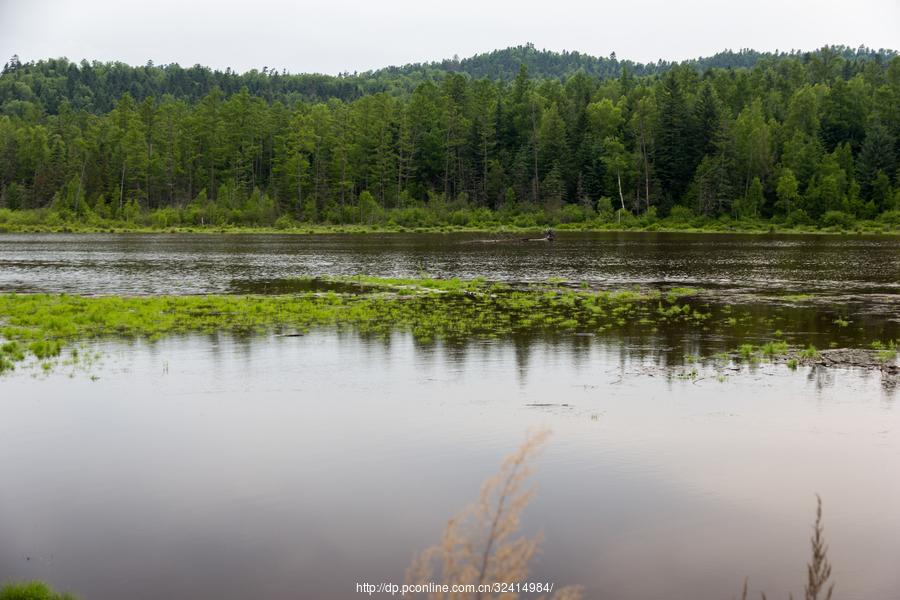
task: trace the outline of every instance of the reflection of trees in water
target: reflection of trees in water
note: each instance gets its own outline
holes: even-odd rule
[[[879,310],[865,312],[856,304],[830,305],[816,299],[779,303],[722,304],[700,294],[671,301],[663,297],[605,304],[599,318],[578,301],[545,304],[538,309],[550,320],[534,319],[535,325],[523,326],[530,314],[495,302],[470,302],[463,308],[430,297],[418,308],[423,316],[396,326],[390,322],[377,322],[375,327],[367,328],[366,324],[346,323],[324,329],[342,341],[362,341],[363,360],[384,360],[395,354],[395,344],[412,345],[422,369],[441,361],[464,366],[468,360],[489,360],[505,348],[511,349],[520,383],[525,384],[536,356],[557,356],[576,369],[589,363],[601,349],[608,364],[617,363],[620,370],[644,366],[673,370],[715,360],[720,367],[743,344],[760,345],[778,340],[798,348],[813,345],[822,350],[832,347],[867,348],[876,340],[900,339],[900,323]],[[474,328],[464,321],[467,315],[509,309],[513,326],[499,332],[487,329],[502,320],[487,319]],[[254,334],[231,334],[235,352],[249,359],[259,335]],[[833,384],[829,369],[812,369],[810,375],[818,388]],[[220,334],[206,334],[214,361],[220,351]],[[275,339],[290,340],[288,336],[303,332],[275,330]],[[620,315],[614,310],[620,306],[632,307]],[[886,376],[882,384],[889,388],[892,382]],[[753,367],[752,360],[742,364]]]
[[[602,331],[593,331],[581,326],[565,331],[551,331],[537,328],[496,336],[497,340],[511,340],[516,350],[519,369],[528,362],[531,346],[536,344],[551,348],[563,348],[573,361],[583,360],[599,340],[619,350],[630,359],[653,360],[657,366],[682,365],[686,357],[712,357],[718,353],[732,352],[743,344],[759,345],[779,339],[795,346],[814,345],[819,348],[840,347],[867,347],[875,340],[900,339],[900,324],[884,314],[857,312],[846,307],[796,306],[760,304],[728,306],[693,300],[687,303],[693,310],[710,314],[709,318],[701,322],[678,320],[629,320]],[[465,355],[474,341],[470,338],[455,338],[442,342]],[[852,312],[849,325],[843,326],[834,322]],[[419,346],[425,347],[438,343],[430,339]]]
[[[817,392],[822,390],[823,388],[830,387],[834,384],[835,378],[834,370],[820,366],[814,366],[809,369],[807,376],[807,380],[814,385]]]

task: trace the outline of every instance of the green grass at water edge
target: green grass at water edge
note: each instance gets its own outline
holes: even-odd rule
[[[359,277],[334,279],[339,282],[350,282],[382,292],[377,294],[304,293],[273,296],[227,296],[89,297],[66,295],[0,295],[0,357],[3,371],[31,355],[41,361],[59,356],[71,341],[109,337],[156,339],[170,334],[227,332],[240,333],[261,333],[287,329],[301,332],[319,326],[349,327],[366,334],[387,335],[396,331],[408,332],[421,341],[440,339],[491,338],[525,332],[555,333],[579,330],[591,332],[604,331],[634,323],[653,324],[666,321],[702,321],[708,315],[677,302],[687,290],[669,292],[664,298],[659,292],[573,290],[547,285],[518,289],[479,280],[393,279]]]
[[[216,295],[200,296],[86,297],[60,294],[0,294],[0,372],[13,370],[16,364],[31,359],[46,369],[62,359],[75,364],[81,359],[73,342],[104,338],[137,338],[152,341],[168,335],[226,332],[235,334],[305,332],[318,326],[351,329],[365,335],[388,336],[395,332],[409,333],[418,341],[489,339],[519,335],[654,335],[661,327],[674,325],[692,332],[740,334],[750,327],[765,328],[769,322],[748,314],[730,318],[731,307],[712,308],[695,289],[596,291],[555,282],[517,287],[477,280],[410,278],[386,279],[361,276],[315,280],[327,290],[330,281],[336,288],[353,292],[308,291],[287,295]],[[771,359],[784,356],[790,350],[787,342],[780,339],[757,346],[747,342],[734,351],[735,357],[752,362],[764,357]],[[816,358],[814,349],[799,352],[799,358]],[[886,358],[892,348],[882,348]]]
[[[75,597],[67,593],[60,593],[56,592],[46,584],[40,581],[31,581],[19,583],[11,583],[0,586],[0,600],[76,600]]]
[[[143,211],[133,220],[102,218],[70,218],[46,208],[21,210],[0,209],[0,233],[271,233],[275,234],[394,233],[437,233],[466,232],[492,234],[540,235],[548,228],[566,231],[599,232],[638,231],[657,232],[783,234],[811,233],[836,235],[859,234],[900,234],[900,224],[889,220],[860,220],[840,227],[810,224],[789,224],[759,218],[725,219],[696,217],[688,221],[669,218],[653,219],[632,214],[625,220],[598,217],[576,222],[565,222],[558,213],[527,213],[527,219],[494,211],[488,219],[467,219],[465,224],[456,223],[444,216],[419,223],[397,222],[391,219],[375,223],[355,222],[302,222],[291,219],[274,223],[252,223],[226,222],[201,224],[188,221],[170,223],[156,218],[156,211]]]

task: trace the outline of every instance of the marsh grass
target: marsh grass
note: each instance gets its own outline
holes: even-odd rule
[[[626,328],[649,330],[663,323],[681,323],[694,327],[709,318],[709,313],[678,300],[694,290],[671,290],[664,296],[658,291],[623,290],[601,291],[561,288],[553,284],[531,285],[520,288],[480,280],[436,279],[385,279],[361,277],[335,279],[336,283],[351,284],[368,293],[314,291],[277,295],[156,296],[140,297],[88,297],[65,295],[0,295],[0,370],[8,370],[30,355],[43,364],[53,364],[72,341],[109,337],[155,339],[174,334],[227,332],[236,333],[263,333],[287,330],[303,333],[314,327],[352,328],[365,335],[388,336],[394,332],[410,332],[420,343],[529,334],[556,335],[574,331],[605,332]]]
[[[67,593],[59,593],[54,591],[45,583],[38,581],[20,583],[12,583],[4,585],[0,588],[0,600],[75,600],[75,597]]]
[[[772,341],[766,343],[760,347],[760,350],[763,355],[769,358],[773,358],[784,355],[789,351],[789,345],[783,341]]]
[[[879,341],[872,342],[871,347],[876,352],[876,358],[880,363],[885,364],[894,360],[897,358],[898,352],[897,344],[895,340],[891,340],[886,343]]]
[[[814,298],[814,296],[810,294],[790,294],[786,295],[780,296],[780,299],[789,302],[803,302]]]
[[[820,356],[818,349],[814,345],[810,344],[805,348],[798,353],[798,355],[801,359],[812,360],[817,360]]]
[[[0,373],[14,369],[16,364],[33,357],[32,363],[48,370],[63,361],[62,355],[74,342],[105,338],[139,338],[152,342],[168,335],[221,333],[244,334],[291,333],[300,335],[314,328],[329,327],[387,339],[392,333],[408,333],[421,344],[529,336],[593,335],[655,338],[673,332],[679,336],[693,333],[745,342],[730,353],[732,358],[754,364],[764,357],[774,360],[789,353],[790,348],[781,335],[759,346],[749,342],[772,337],[772,319],[743,310],[739,315],[731,306],[712,307],[695,288],[673,288],[666,291],[634,289],[598,290],[550,282],[515,285],[488,282],[482,279],[394,278],[355,277],[298,279],[277,289],[294,289],[295,293],[246,295],[107,297],[35,294],[0,294]],[[815,360],[818,355],[812,346],[791,356],[800,361]],[[878,350],[883,364],[895,355],[897,347],[885,345]]]

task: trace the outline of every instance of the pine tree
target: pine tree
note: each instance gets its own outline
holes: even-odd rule
[[[690,117],[680,85],[673,72],[668,72],[658,90],[657,103],[659,107],[658,126],[656,138],[654,162],[656,173],[662,187],[663,199],[661,206],[664,212],[682,197],[692,174],[692,150],[686,140],[690,139]]]
[[[861,197],[867,201],[873,198],[874,185],[879,172],[883,173],[889,177],[897,172],[897,163],[894,151],[895,141],[888,131],[877,119],[871,123],[867,131],[857,162],[857,169],[860,185]]]

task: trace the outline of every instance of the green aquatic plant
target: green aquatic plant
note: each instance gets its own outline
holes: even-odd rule
[[[31,581],[20,583],[9,583],[0,587],[0,600],[75,600],[75,597],[67,593],[60,593],[56,592],[45,583],[40,581]]]
[[[695,296],[699,293],[698,289],[686,287],[676,287],[667,291],[665,295],[666,298],[670,303],[682,298],[690,296]]]
[[[225,332],[260,333],[286,330],[304,332],[314,327],[352,328],[362,333],[386,336],[395,331],[408,331],[421,342],[443,339],[489,338],[520,333],[560,334],[573,331],[596,332],[633,326],[651,330],[659,320],[653,308],[658,305],[658,292],[573,290],[539,283],[519,288],[477,280],[439,279],[380,279],[367,276],[330,279],[335,285],[309,285],[306,291],[288,295],[232,296],[87,297],[64,295],[0,295],[0,336],[7,362],[22,361],[27,353],[47,363],[59,356],[65,346],[76,340],[109,337],[141,338],[152,341],[169,334]],[[689,324],[703,319],[689,304],[675,305],[664,311],[667,321]],[[358,293],[361,289],[377,293]]]
[[[45,339],[32,342],[28,347],[32,354],[39,359],[44,359],[58,356],[60,353],[62,348],[60,342],[56,340],[49,340]]]
[[[9,341],[4,343],[0,344],[0,374],[9,371],[14,370],[16,362],[24,360],[26,355],[26,351],[20,343],[16,341]]]
[[[772,358],[785,354],[789,351],[789,347],[787,343],[783,341],[772,341],[764,344],[760,349],[763,355],[767,357]]]
[[[789,295],[780,296],[781,299],[790,302],[802,302],[813,298],[814,296],[811,294],[787,294]]]
[[[738,348],[737,353],[742,359],[749,360],[753,360],[756,356],[756,347],[752,344],[743,344]]]
[[[323,281],[342,282],[356,284],[362,288],[369,287],[382,289],[428,291],[436,290],[450,292],[483,290],[486,286],[485,278],[477,278],[464,280],[456,278],[435,278],[423,276],[418,278],[383,278],[361,275],[342,277],[331,277]]]
[[[897,344],[895,340],[891,340],[886,343],[879,341],[872,342],[871,346],[874,351],[875,349],[876,359],[882,364],[890,362],[896,359],[898,354]]]
[[[24,360],[25,355],[25,350],[19,342],[15,341],[10,341],[0,345],[0,356],[9,360],[16,361]]]
[[[105,296],[88,297],[59,294],[0,294],[0,370],[9,371],[18,363],[33,357],[32,365],[40,367],[87,365],[97,360],[72,344],[100,338],[135,338],[153,342],[169,335],[197,333],[269,334],[304,333],[316,328],[352,330],[366,336],[387,337],[395,333],[409,333],[420,343],[503,338],[522,335],[557,336],[586,335],[649,337],[672,329],[680,335],[693,334],[735,336],[748,340],[769,327],[765,316],[744,312],[723,320],[726,310],[688,297],[695,294],[688,288],[670,290],[666,295],[652,289],[596,290],[542,283],[511,285],[485,281],[435,278],[381,278],[357,276],[319,279],[297,279],[289,286],[297,292],[261,295],[154,296],[132,297]],[[785,355],[789,350],[787,342],[779,339],[757,346],[747,342],[732,352],[736,358],[751,361]]]
[[[820,357],[820,353],[814,345],[810,344],[804,349],[799,352],[798,356],[803,359],[814,360],[818,359]]]

